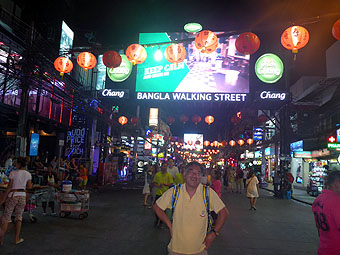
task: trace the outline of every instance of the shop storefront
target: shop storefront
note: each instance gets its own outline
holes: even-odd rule
[[[294,186],[299,188],[306,188],[309,180],[310,164],[311,163],[316,161],[316,159],[312,159],[312,152],[310,151],[297,151],[293,152],[293,155],[291,163],[291,172],[295,179],[294,180]]]
[[[339,152],[335,150],[331,151],[327,149],[316,150],[311,152],[311,158],[309,161],[309,173],[307,187],[307,191],[310,195],[314,196],[318,196],[322,191],[325,187],[325,183],[327,175],[328,175],[329,171],[339,171],[340,167],[338,162]]]

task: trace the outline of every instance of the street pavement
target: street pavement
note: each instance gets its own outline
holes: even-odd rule
[[[34,224],[29,222],[26,215],[24,219],[22,234],[25,242],[17,246],[13,244],[14,232],[13,227],[7,234],[4,241],[4,245],[0,248],[0,254],[66,254],[70,255],[77,254],[94,254],[99,255],[103,254],[132,255],[165,255],[169,237],[168,229],[157,229],[153,227],[154,216],[151,210],[143,206],[143,196],[140,189],[128,189],[107,188],[91,193],[91,206],[88,219],[80,220],[75,217],[63,218],[47,216],[43,217],[41,213],[41,207],[37,212],[38,222]],[[250,211],[248,200],[244,194],[227,193],[224,189],[222,196],[231,214],[220,235],[215,241],[208,255],[228,254],[233,255],[245,254],[250,255],[299,255],[306,254],[310,255],[317,254],[318,240],[317,232],[314,223],[311,206],[291,200],[281,200],[273,197],[271,192],[260,190],[260,197],[257,204],[257,211]]]

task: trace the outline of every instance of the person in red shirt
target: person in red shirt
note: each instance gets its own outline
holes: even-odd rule
[[[217,170],[214,170],[212,173],[212,181],[211,188],[217,193],[220,198],[221,196],[221,183],[220,178],[221,180],[221,172]]]
[[[324,189],[321,194],[314,202],[312,208],[317,229],[318,229],[319,237],[320,238],[319,243],[318,255],[340,255],[340,171],[333,171],[328,175],[327,182],[327,189]]]

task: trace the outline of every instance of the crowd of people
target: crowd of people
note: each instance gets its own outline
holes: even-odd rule
[[[47,205],[49,206],[52,216],[56,216],[55,207],[56,191],[61,185],[64,180],[72,181],[73,188],[86,189],[88,178],[88,172],[82,163],[78,162],[73,158],[69,161],[61,158],[60,161],[55,157],[47,164],[41,160],[38,156],[32,160],[28,157],[23,157],[15,158],[12,154],[5,162],[6,175],[8,176],[9,181],[6,189],[4,193],[0,193],[0,208],[4,206],[4,211],[0,221],[0,245],[2,245],[4,235],[6,233],[8,224],[12,221],[11,217],[14,211],[15,215],[14,222],[16,226],[15,230],[15,239],[14,243],[18,244],[24,241],[20,236],[22,217],[25,207],[28,203],[28,190],[35,186],[42,186],[47,187],[47,192],[43,193],[41,200],[42,207],[44,216],[47,215]]]
[[[221,167],[212,168],[202,168],[202,172],[200,178],[200,184],[208,186],[221,198],[222,186],[224,184],[226,190],[232,193],[241,194],[244,190],[244,194],[249,198],[250,204],[250,210],[257,210],[256,205],[257,198],[259,197],[259,181],[253,170],[229,167],[223,170]],[[176,185],[185,183],[185,171],[187,164],[183,163],[177,167],[173,159],[168,159],[170,160],[162,162],[162,163],[158,171],[155,165],[148,164],[146,166],[143,192],[144,196],[144,206],[151,208],[154,203],[170,188]],[[154,226],[157,227],[162,228],[162,223],[156,215]],[[212,212],[212,218],[217,216]],[[169,217],[171,217],[171,213],[167,212]]]

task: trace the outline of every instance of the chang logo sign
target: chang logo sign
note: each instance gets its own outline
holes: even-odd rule
[[[103,97],[118,98],[122,99],[123,98],[128,98],[129,91],[127,90],[117,90],[109,89],[106,89],[102,90],[101,94]]]
[[[131,62],[127,59],[126,55],[121,54],[122,60],[121,64],[119,67],[115,68],[107,68],[107,72],[108,76],[112,81],[117,82],[122,82],[126,80],[131,74],[132,70],[132,66]]]
[[[260,93],[260,98],[264,100],[269,99],[275,99],[273,100],[277,99],[282,101],[286,99],[286,93],[284,92],[274,92],[268,91],[264,91]]]
[[[283,62],[281,60],[277,55],[269,53],[267,53],[258,58],[258,59],[255,64],[255,72],[257,76],[262,82],[269,83],[276,83],[282,76],[284,68]]]

